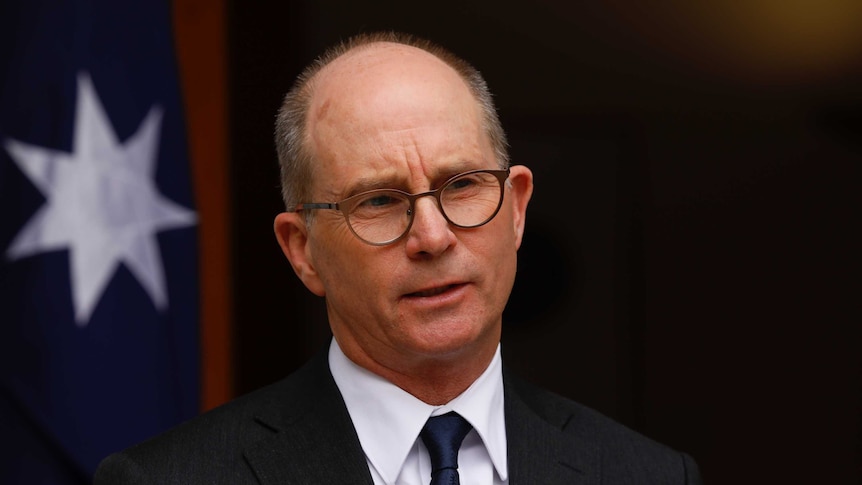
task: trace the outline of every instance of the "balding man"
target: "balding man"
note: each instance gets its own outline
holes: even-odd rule
[[[534,186],[529,168],[509,165],[505,137],[483,78],[469,64],[433,44],[401,35],[388,33],[358,36],[328,51],[302,74],[284,100],[275,131],[287,211],[275,217],[276,238],[296,274],[313,294],[324,297],[333,338],[327,349],[287,379],[236,400],[149,441],[104,460],[95,483],[212,484],[523,484],[700,483],[697,467],[689,457],[654,442],[578,404],[517,380],[502,368],[500,342],[503,311],[515,279],[517,250],[523,237],[526,209]]]

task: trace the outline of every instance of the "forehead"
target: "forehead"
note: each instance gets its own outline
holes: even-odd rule
[[[429,52],[413,46],[388,42],[376,42],[354,48],[335,59],[321,69],[315,76],[315,97],[317,101],[326,99],[333,94],[348,94],[343,92],[346,87],[353,98],[368,93],[359,89],[371,82],[378,87],[393,87],[411,81],[425,80],[428,84],[446,82],[463,82],[459,74],[442,60]]]
[[[356,123],[373,123],[375,129],[390,122],[391,128],[398,128],[415,119],[447,115],[450,110],[476,111],[478,106],[466,83],[456,71],[437,57],[421,49],[399,44],[380,42],[357,48],[336,59],[320,71],[315,79],[308,120],[311,133],[324,123],[337,124],[353,123],[353,128],[361,127]],[[435,107],[448,109],[431,109]]]
[[[343,176],[369,178],[371,171],[383,177],[403,176],[403,172],[432,171],[451,164],[480,167],[490,147],[482,126],[481,111],[467,84],[456,71],[435,56],[419,49],[398,44],[380,43],[349,52],[322,69],[316,78],[308,116],[308,139],[317,162],[313,172],[336,182]]]

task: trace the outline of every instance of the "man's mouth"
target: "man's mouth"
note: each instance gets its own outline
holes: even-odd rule
[[[438,295],[450,290],[461,285],[452,284],[420,291],[407,294],[406,297],[430,297]]]

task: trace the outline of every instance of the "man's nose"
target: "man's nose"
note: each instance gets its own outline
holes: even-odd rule
[[[419,197],[414,204],[413,222],[407,237],[406,248],[409,256],[413,258],[425,258],[438,256],[443,253],[457,241],[454,231],[444,216],[434,196]]]

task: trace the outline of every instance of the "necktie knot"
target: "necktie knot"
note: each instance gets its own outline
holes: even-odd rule
[[[472,427],[464,418],[453,411],[444,415],[429,418],[420,435],[429,453],[432,467],[432,478],[431,485],[445,484],[450,485],[459,485],[458,471],[458,452],[464,439]]]

